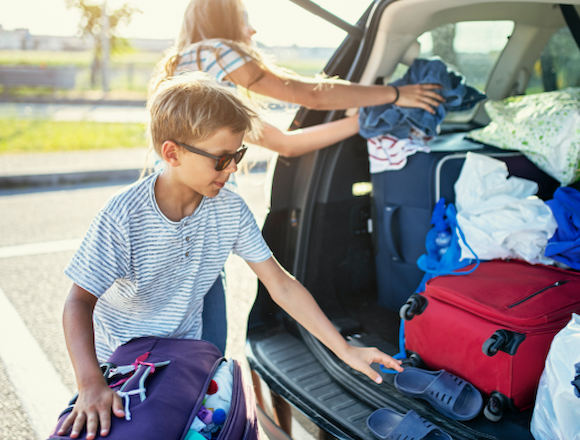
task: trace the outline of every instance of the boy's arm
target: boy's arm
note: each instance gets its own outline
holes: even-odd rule
[[[100,436],[106,436],[110,430],[111,418],[111,408],[117,417],[124,417],[121,398],[108,387],[101,370],[95,353],[93,324],[92,317],[97,298],[84,289],[74,283],[65,303],[63,315],[64,332],[68,350],[75,372],[79,394],[73,410],[67,418],[58,432],[59,435],[64,435],[72,425],[71,438],[77,438],[86,424],[87,440],[94,439],[100,423]]]
[[[350,346],[335,328],[308,291],[294,278],[283,269],[275,259],[272,257],[266,261],[258,263],[247,262],[269,292],[273,300],[332,351],[341,359],[355,369],[365,374],[377,383],[382,383],[382,377],[370,367],[371,363],[376,362],[402,372],[401,363],[375,348],[362,348]]]

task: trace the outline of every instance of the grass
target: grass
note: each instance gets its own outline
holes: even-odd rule
[[[80,67],[90,67],[94,54],[90,51],[66,51],[0,50],[0,65],[41,65],[49,67],[75,66]],[[122,53],[112,55],[110,61],[112,67],[121,65],[134,64],[140,66],[149,66],[152,68],[162,56],[162,53],[131,51],[127,51]]]
[[[0,120],[0,154],[12,153],[45,152],[82,150],[97,149],[142,147],[147,145],[144,125],[135,123],[103,123],[83,121],[77,122],[6,118]]]

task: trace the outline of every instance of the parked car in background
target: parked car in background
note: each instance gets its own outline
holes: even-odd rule
[[[570,29],[568,23],[578,23],[580,0],[573,0],[571,9],[549,1],[417,0],[377,0],[351,29],[342,24],[350,33],[328,63],[325,73],[365,84],[385,84],[401,77],[415,58],[438,56],[464,75],[468,83],[486,93],[491,100],[580,86],[580,48],[577,40],[580,29]],[[279,158],[273,178],[271,209],[262,231],[266,240],[281,263],[307,287],[342,335],[353,344],[377,347],[392,355],[399,351],[399,309],[382,307],[378,283],[382,269],[374,263],[385,245],[378,237],[378,230],[386,225],[377,219],[376,188],[372,188],[366,140],[357,135],[331,147],[299,158]],[[530,427],[531,409],[512,411],[506,408],[500,421],[492,422],[482,414],[470,421],[459,422],[441,415],[424,402],[405,397],[393,386],[393,375],[384,375],[384,382],[378,385],[341,362],[271,301],[261,284],[249,321],[247,352],[250,367],[260,376],[263,390],[269,388],[298,409],[330,436],[342,439],[373,439],[365,420],[376,408],[387,407],[406,414],[411,408],[456,439],[531,439]],[[413,265],[424,249],[411,249],[405,246],[406,234],[417,234],[417,241],[424,243],[435,196],[447,191],[448,201],[453,202],[452,184],[434,183],[434,172],[418,154],[409,158],[408,166],[414,166],[418,181],[432,182],[432,186],[425,185],[425,204],[405,218],[393,216],[394,246],[399,254],[389,279],[407,279],[409,296],[421,282],[422,272]],[[441,136],[448,136],[488,125],[490,119],[481,102],[469,111],[449,114],[441,126]],[[303,127],[343,117],[345,112],[312,111],[302,108],[295,117],[294,126]],[[548,179],[541,190],[541,198],[550,198],[558,183]],[[402,222],[415,222],[411,232]],[[444,350],[454,350],[452,343]]]

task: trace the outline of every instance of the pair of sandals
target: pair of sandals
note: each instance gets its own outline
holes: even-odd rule
[[[433,372],[413,367],[407,367],[404,371],[397,374],[394,381],[397,388],[401,393],[409,397],[425,400],[429,403],[439,412],[449,418],[461,421],[466,421],[475,418],[481,410],[483,402],[480,392],[470,383],[444,370]],[[406,414],[402,414],[387,408],[382,408],[372,413],[367,420],[367,425],[373,434],[380,439],[397,439],[401,436],[410,440],[434,440],[451,439],[450,435],[435,426],[412,410]]]

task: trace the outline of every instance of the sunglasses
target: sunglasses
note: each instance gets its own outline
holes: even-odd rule
[[[222,171],[230,164],[232,160],[237,164],[241,161],[245,154],[248,148],[242,144],[242,146],[239,150],[232,154],[226,154],[219,156],[213,155],[204,151],[188,145],[179,142],[173,141],[178,145],[193,153],[208,157],[216,160],[215,171]]]

